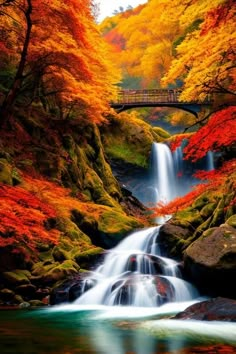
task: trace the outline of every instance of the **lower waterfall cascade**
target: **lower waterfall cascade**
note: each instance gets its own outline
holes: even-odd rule
[[[160,225],[139,231],[133,233],[122,241],[106,255],[103,264],[98,267],[90,276],[83,280],[82,294],[74,303],[84,305],[105,305],[109,306],[120,305],[124,305],[144,307],[152,307],[159,306],[168,302],[172,302],[189,301],[198,297],[198,293],[194,286],[181,278],[181,272],[179,268],[179,264],[175,261],[160,255],[160,251],[158,245],[158,237]]]
[[[82,280],[82,284],[80,290],[80,295],[75,302],[75,304],[84,305],[104,305],[111,306],[120,305],[144,307],[155,307],[171,302],[183,302],[195,300],[199,295],[197,289],[191,284],[183,279],[178,262],[162,256],[158,243],[158,238],[160,226],[156,226],[135,232],[128,236],[114,248],[108,251],[102,264],[86,278]],[[183,155],[182,148],[179,148],[172,154],[168,146],[161,143],[154,143],[152,149],[152,176],[151,181],[153,193],[153,202],[164,201],[169,201],[190,188],[187,182],[187,178],[184,169]],[[213,163],[213,156],[210,152],[206,158],[204,168],[207,170],[214,168]],[[167,219],[157,220],[160,224]],[[177,179],[179,175],[182,179]]]

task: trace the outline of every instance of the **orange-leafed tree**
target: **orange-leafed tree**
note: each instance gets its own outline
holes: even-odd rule
[[[11,0],[1,4],[3,25],[1,29],[4,35],[1,41],[7,56],[11,50],[14,59],[7,57],[8,65],[10,60],[15,74],[3,100],[1,110],[3,116],[7,116],[17,100],[29,104],[34,100],[42,100],[46,109],[56,108],[61,118],[81,114],[95,120],[96,116],[98,121],[102,119],[102,115],[108,108],[108,102],[114,93],[113,83],[118,79],[105,54],[106,50],[105,45],[102,41],[91,13],[91,1],[69,0],[62,2],[55,0],[49,2],[45,0],[40,1],[36,0],[20,1]]]
[[[206,99],[207,95],[212,93],[229,94],[235,97],[236,52],[235,54],[236,39],[235,35],[236,27],[235,14],[236,16],[236,5],[234,0],[227,0],[211,2],[204,2],[204,7],[202,1],[192,1],[183,10],[179,20],[186,26],[189,22],[200,18],[201,22],[198,28],[185,36],[176,48],[176,57],[172,62],[170,69],[163,79],[163,83],[172,83],[176,80],[182,78],[184,84],[181,98],[184,100]],[[177,6],[177,1],[173,1],[172,6]]]

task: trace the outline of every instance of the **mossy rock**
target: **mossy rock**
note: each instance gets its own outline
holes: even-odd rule
[[[203,219],[205,219],[212,215],[216,207],[216,203],[210,203],[206,204],[200,211],[200,214]]]
[[[196,263],[203,264],[208,267],[213,267],[218,268],[227,267],[236,268],[236,230],[227,224],[223,224],[221,227],[217,227],[211,228],[205,231],[200,238],[194,242],[187,248],[186,252],[186,256],[192,258]],[[235,254],[231,262],[229,256]],[[226,258],[228,260],[226,263]]]
[[[210,203],[211,203],[210,196],[207,194],[203,194],[199,196],[192,205],[192,208],[200,210]]]
[[[159,230],[158,243],[162,253],[168,256],[180,258],[182,257],[182,250],[187,243],[188,238],[192,235],[192,234],[191,230],[187,227],[183,227],[182,225],[174,225],[171,219],[170,221],[165,223]]]
[[[98,221],[98,229],[100,237],[99,239],[92,239],[93,243],[98,246],[104,247],[105,248],[109,248],[113,247],[124,238],[127,234],[135,229],[143,227],[144,225],[136,219],[132,217],[129,217],[123,213],[116,212],[112,210],[111,211],[107,211],[101,214]]]
[[[225,203],[224,198],[221,198],[217,206],[214,211],[211,223],[210,222],[210,227],[212,227],[219,226],[220,224],[224,223],[225,219],[225,212],[224,207],[225,209]]]
[[[31,307],[43,307],[47,305],[47,303],[46,305],[43,301],[37,300],[30,300],[29,303]]]
[[[53,262],[49,263],[45,262],[38,262],[33,265],[31,272],[33,276],[42,276],[44,274],[57,266],[59,266],[60,263],[58,262]]]
[[[79,267],[77,263],[71,260],[67,260],[62,263],[51,269],[47,272],[41,277],[40,282],[41,283],[45,285],[55,284],[57,282],[67,278],[68,277],[77,274],[79,270]]]
[[[153,129],[149,124],[138,118],[133,116],[133,114],[122,113],[117,117],[113,117],[111,118],[109,126],[102,126],[101,131],[102,139],[106,153],[110,159],[120,159],[126,162],[131,163],[135,165],[143,167],[148,167],[149,157],[151,150],[152,143],[158,139],[156,134]]]
[[[176,214],[176,219],[180,220],[184,220],[187,223],[193,226],[193,227],[197,227],[198,225],[202,224],[204,220],[203,220],[199,211],[195,209],[191,208],[187,208],[189,209],[186,209],[177,213]]]
[[[190,278],[199,288],[205,294],[230,297],[234,298],[236,295],[235,285],[233,280],[236,276],[236,229],[226,224],[224,224],[219,227],[215,227],[207,230],[195,241],[186,249],[184,256],[184,268]]]
[[[83,268],[91,268],[94,264],[104,252],[104,249],[100,247],[94,247],[96,248],[92,248],[84,252],[74,254],[74,257],[79,266]],[[81,272],[81,269],[80,270]]]
[[[24,302],[24,300],[22,296],[18,294],[16,294],[13,299],[12,301],[13,303],[18,305]]]
[[[56,246],[53,248],[52,255],[55,261],[63,262],[64,261],[68,259],[70,259],[69,253],[60,247],[60,246]]]
[[[227,224],[232,227],[236,228],[236,214],[233,215],[226,220],[226,224]]]
[[[162,141],[166,139],[170,138],[171,135],[169,135],[171,134],[162,128],[160,127],[153,127],[153,131],[160,137]]]
[[[21,285],[25,284],[29,284],[30,282],[29,278],[31,277],[31,273],[28,271],[26,270],[16,269],[9,272],[3,272],[3,277],[5,281],[15,287]]]
[[[74,221],[68,218],[62,217],[58,217],[57,220],[57,227],[59,230],[63,232],[64,236],[63,238],[66,236],[67,237],[72,241],[72,243],[77,241],[81,241],[81,240],[89,245],[91,245],[91,241],[88,235],[87,235],[83,232],[82,231]],[[63,243],[63,239],[62,239],[60,240],[60,244]],[[72,219],[73,217],[73,211],[72,213]]]
[[[13,185],[12,172],[12,167],[6,159],[2,158],[0,158],[0,182],[5,184],[12,185]]]

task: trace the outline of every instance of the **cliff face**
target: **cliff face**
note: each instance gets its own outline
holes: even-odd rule
[[[2,128],[0,140],[0,211],[1,215],[0,228],[0,273],[0,299],[15,302],[20,302],[24,300],[41,300],[53,285],[90,264],[83,259],[91,260],[96,259],[102,253],[104,248],[110,248],[117,244],[127,233],[136,228],[144,227],[148,222],[144,214],[144,209],[135,199],[132,206],[132,197],[123,195],[119,185],[113,175],[109,164],[106,159],[98,127],[94,124],[86,122],[60,121],[53,120],[35,107],[28,116],[27,112],[18,112],[10,121],[7,127]],[[36,295],[39,288],[43,288],[43,294]]]

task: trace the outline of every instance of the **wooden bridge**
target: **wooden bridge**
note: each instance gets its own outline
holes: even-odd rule
[[[186,102],[180,101],[179,98],[182,90],[176,89],[171,89],[167,90],[161,89],[137,90],[127,89],[118,92],[117,100],[112,102],[111,103],[111,107],[115,109],[118,113],[129,109],[141,107],[168,107],[181,109],[193,114],[196,116],[203,106],[211,106],[212,102],[209,98],[203,102],[198,101]]]

